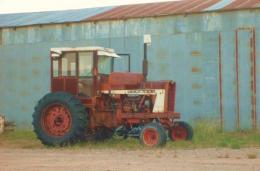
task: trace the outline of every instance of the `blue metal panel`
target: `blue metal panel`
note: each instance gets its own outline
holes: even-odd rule
[[[190,102],[185,105],[190,109],[186,112],[190,113],[194,113],[192,117],[198,120],[205,116],[204,110],[203,89],[205,88],[204,81],[203,73],[205,72],[203,66],[204,57],[202,49],[203,49],[203,43],[201,33],[186,33],[186,48],[185,46],[187,53],[186,61],[187,65],[186,65],[188,72],[186,78],[190,81],[186,81],[187,85],[191,88],[185,89],[189,90],[188,94],[186,94],[187,101],[189,101]],[[178,90],[181,88],[180,86]]]
[[[218,32],[209,32],[205,33],[201,33],[202,40],[201,49],[202,57],[202,61],[203,65],[202,66],[204,82],[202,86],[203,86],[202,91],[199,93],[203,94],[203,112],[208,118],[219,119],[220,117],[219,104],[220,106],[219,91],[219,71],[218,73],[219,68],[218,53],[219,47],[218,36]]]
[[[127,53],[125,49],[125,40],[122,36],[121,38],[110,38],[110,45],[109,47],[113,48],[116,52],[120,54]],[[122,56],[122,58],[120,59],[115,59],[114,62],[114,71],[127,72],[128,70],[128,60],[127,56]],[[130,53],[129,53],[130,55],[132,54]],[[131,56],[132,58],[134,57],[132,56]],[[133,62],[133,59],[132,60]]]
[[[164,17],[159,20],[156,18],[148,18],[142,21],[143,27],[144,32],[142,33],[147,33],[151,34],[156,35],[163,33],[166,34],[170,34],[174,33],[174,28],[176,23],[176,19],[172,17]],[[142,35],[141,33],[140,35]]]
[[[100,38],[109,38],[110,34],[110,23],[108,22],[103,22],[101,23],[97,23],[95,27],[95,37]]]
[[[239,96],[239,107],[238,107],[240,118],[240,127],[244,129],[248,129],[252,128],[252,122],[251,113],[253,109],[252,102],[252,95],[253,91],[251,87],[251,83],[253,83],[253,78],[251,72],[251,67],[253,67],[253,62],[251,58],[251,50],[252,48],[250,44],[250,40],[252,36],[251,30],[239,30],[237,39],[238,41],[238,76],[238,89],[239,93],[237,99]]]
[[[142,68],[143,50],[143,37],[133,36],[131,37],[125,37],[125,52],[130,53],[131,55],[131,59],[132,59],[131,63],[131,67],[133,72],[142,72]]]
[[[237,119],[236,114],[237,113],[236,106],[236,84],[235,59],[235,34],[232,30],[231,32],[221,32],[222,43],[221,45],[222,71],[222,94],[223,98],[222,103],[223,103],[224,129],[227,130],[235,130],[236,128],[236,123]]]

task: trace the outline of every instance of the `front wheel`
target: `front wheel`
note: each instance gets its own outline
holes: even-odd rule
[[[173,141],[178,141],[191,140],[193,137],[193,130],[191,126],[187,123],[182,121],[179,121],[174,123],[173,128],[172,126],[169,130],[169,138]]]
[[[147,123],[142,129],[140,135],[140,143],[145,146],[152,147],[157,147],[164,146],[166,143],[167,138],[163,127],[160,124],[156,123]]]
[[[61,92],[54,93],[50,93],[44,96],[38,103],[33,114],[33,122],[34,130],[38,138],[43,144],[53,146],[57,145],[62,146],[72,144],[84,138],[84,135],[88,124],[87,119],[87,112],[84,105],[76,98],[69,93]]]

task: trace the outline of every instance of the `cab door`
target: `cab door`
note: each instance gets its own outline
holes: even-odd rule
[[[75,52],[71,52],[67,53],[63,53],[65,54],[60,58],[52,59],[52,74],[51,87],[51,91],[54,92],[63,91],[68,92],[74,95],[77,95],[78,93],[78,79],[77,74],[78,76],[77,63],[77,53]]]
[[[81,98],[88,98],[93,97],[94,92],[93,79],[93,62],[94,64],[93,57],[93,52],[79,52],[78,55],[78,70],[79,68],[78,77],[78,96]]]

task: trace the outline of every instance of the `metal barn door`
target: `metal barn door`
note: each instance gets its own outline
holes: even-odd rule
[[[247,28],[249,29],[238,29],[235,34],[235,61],[236,79],[235,86],[236,92],[235,90],[236,98],[236,125],[238,129],[247,129],[256,128],[256,77],[255,66],[255,38],[254,29]]]

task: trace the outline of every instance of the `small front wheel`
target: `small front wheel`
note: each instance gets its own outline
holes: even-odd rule
[[[163,127],[160,124],[156,123],[147,123],[142,129],[140,135],[140,143],[145,146],[152,147],[157,147],[164,146],[166,143],[167,138]]]
[[[172,126],[169,130],[169,138],[173,141],[178,141],[191,140],[193,136],[193,130],[191,126],[187,123],[182,121],[179,121],[174,123],[173,128]]]

